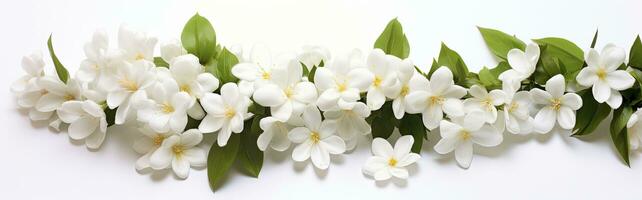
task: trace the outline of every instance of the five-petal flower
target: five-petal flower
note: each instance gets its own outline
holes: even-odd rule
[[[330,154],[342,154],[346,149],[346,145],[342,138],[335,135],[337,127],[336,122],[331,120],[325,120],[323,121],[319,110],[314,106],[308,106],[303,113],[304,127],[297,127],[291,130],[288,134],[288,138],[293,142],[298,144],[292,152],[292,157],[294,161],[301,162],[311,158],[313,165],[320,169],[327,169],[330,164]]]
[[[534,130],[539,133],[548,133],[555,127],[556,122],[564,129],[571,129],[575,126],[576,118],[575,113],[582,105],[582,100],[580,96],[574,93],[568,93],[564,94],[566,88],[564,77],[560,74],[558,74],[549,79],[546,83],[545,87],[546,91],[536,88],[530,91],[533,101],[537,104],[543,106],[537,113],[534,119]]]
[[[629,73],[624,70],[617,70],[624,63],[626,55],[624,49],[609,44],[599,53],[594,49],[590,49],[586,56],[587,67],[581,69],[576,78],[577,82],[581,85],[587,87],[592,86],[592,93],[596,101],[600,103],[606,102],[611,108],[616,109],[622,104],[622,97],[619,91],[627,89],[633,86],[635,80]]]
[[[398,138],[393,150],[393,148],[390,143],[384,139],[380,138],[375,138],[372,142],[372,150],[373,156],[368,159],[363,167],[363,173],[370,176],[374,177],[375,180],[379,181],[386,180],[394,176],[401,179],[406,179],[409,175],[407,170],[405,167],[414,163],[421,158],[419,154],[410,152],[412,146],[414,142],[414,137],[408,135]]]

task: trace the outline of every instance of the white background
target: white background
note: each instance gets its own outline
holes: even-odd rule
[[[361,174],[361,166],[370,154],[368,142],[361,143],[354,153],[334,157],[330,169],[325,172],[315,170],[310,164],[294,164],[289,153],[268,152],[260,179],[249,178],[234,170],[223,187],[214,193],[210,191],[205,170],[193,170],[187,180],[178,180],[168,171],[141,175],[133,169],[138,155],[131,149],[133,131],[123,127],[110,128],[106,141],[99,151],[88,151],[82,143],[72,142],[64,133],[54,133],[42,123],[31,123],[23,112],[18,112],[9,84],[23,74],[20,65],[21,57],[35,50],[46,52],[46,37],[53,32],[55,49],[67,68],[76,69],[83,56],[82,46],[97,28],[107,29],[114,37],[120,23],[125,22],[158,37],[162,41],[179,37],[184,22],[197,11],[211,20],[217,33],[217,40],[224,45],[241,44],[247,46],[259,42],[269,45],[274,53],[293,51],[306,44],[323,45],[338,53],[355,48],[368,49],[389,20],[397,16],[402,23],[411,45],[410,58],[425,68],[437,54],[442,41],[461,54],[473,72],[484,66],[494,66],[496,62],[484,44],[475,26],[493,27],[515,35],[525,40],[549,36],[563,37],[575,42],[582,48],[588,48],[596,27],[600,29],[598,48],[611,42],[628,50],[635,36],[642,31],[642,2],[621,0],[601,1],[594,0],[572,1],[545,0],[533,1],[488,0],[484,1],[346,1],[290,0],[268,1],[135,1],[131,0],[91,1],[4,0],[0,9],[0,38],[1,94],[0,173],[0,199],[213,199],[420,199],[635,199],[642,199],[642,169],[639,152],[632,153],[632,168],[626,167],[619,159],[608,137],[608,127],[603,124],[595,135],[581,140],[559,134],[520,136],[506,135],[504,143],[494,148],[475,148],[476,154],[470,169],[464,170],[458,166],[451,155],[439,156],[431,148],[439,137],[432,133],[422,152],[422,159],[412,168],[409,180],[377,183]],[[47,59],[49,70],[53,67]]]

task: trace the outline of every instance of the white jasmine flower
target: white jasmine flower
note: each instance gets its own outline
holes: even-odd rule
[[[302,63],[309,69],[307,70],[311,70],[313,66],[319,66],[322,61],[326,62],[331,58],[330,51],[326,48],[319,46],[307,46],[307,45],[302,47],[302,51],[297,55],[297,59]]]
[[[174,132],[157,132],[146,126],[138,129],[143,135],[136,139],[133,145],[134,150],[138,153],[143,154],[136,162],[135,166],[136,170],[141,170],[145,169],[150,168],[150,158],[153,153],[160,147],[164,140],[175,134]]]
[[[420,154],[410,152],[412,146],[414,142],[414,137],[407,135],[399,138],[395,144],[394,149],[387,140],[380,138],[375,138],[372,142],[372,150],[373,156],[368,159],[363,167],[363,173],[370,176],[374,177],[375,180],[380,181],[389,179],[393,176],[402,179],[408,179],[408,172],[405,167],[414,163],[420,159]]]
[[[166,79],[155,85],[149,90],[149,99],[141,100],[137,103],[138,111],[138,120],[149,125],[150,128],[158,132],[166,132],[170,131],[175,132],[179,132],[183,130],[187,123],[187,110],[190,106],[191,102],[190,97],[187,93],[179,91],[179,88],[174,80]]]
[[[291,143],[288,138],[288,132],[293,128],[299,126],[303,126],[303,122],[301,118],[293,116],[291,119],[286,122],[280,121],[279,119],[272,117],[265,117],[260,120],[260,127],[263,131],[259,136],[257,140],[257,144],[258,148],[262,151],[266,150],[268,146],[273,149],[281,152],[287,150],[290,146]]]
[[[42,54],[39,52],[35,52],[27,56],[23,56],[21,64],[22,68],[27,74],[23,76],[19,79],[14,82],[11,86],[11,91],[17,94],[30,90],[34,87],[37,87],[37,80],[44,75],[43,70],[45,64],[42,58]],[[25,99],[30,104],[36,102],[30,102],[31,99]]]
[[[69,137],[75,140],[85,140],[86,146],[91,149],[98,149],[103,142],[105,137],[107,126],[106,116],[102,106],[91,100],[80,101],[74,100],[72,101],[68,101],[62,104],[62,106],[58,109],[57,114],[63,122],[70,124],[68,130]]]
[[[188,54],[187,50],[183,48],[181,41],[177,40],[178,39],[174,39],[169,41],[162,44],[161,44],[160,48],[161,58],[167,62],[168,63],[172,63],[172,60],[177,57]]]
[[[418,88],[406,96],[406,104],[407,102],[406,112],[413,114],[418,113],[422,113],[423,122],[425,127],[431,130],[439,126],[440,121],[443,119],[443,114],[445,113],[449,116],[453,117],[464,116],[464,107],[463,103],[460,99],[467,93],[465,88],[454,84],[452,72],[446,67],[441,67],[432,74],[430,82],[424,78],[412,79],[417,82],[411,84]]]
[[[397,119],[402,119],[406,110],[406,106],[405,99],[408,94],[421,86],[412,86],[413,83],[417,83],[417,81],[411,81],[411,79],[415,78],[415,69],[413,63],[409,59],[405,59],[402,61],[397,59],[393,59],[393,62],[400,62],[392,65],[396,68],[397,81],[393,87],[384,88],[384,92],[388,98],[392,99],[392,109],[394,114]],[[417,75],[417,78],[424,78],[423,76]]]
[[[531,105],[532,100],[531,95],[528,91],[521,91],[517,92],[520,86],[520,82],[516,81],[504,81],[503,84],[503,90],[506,95],[505,101],[505,105],[502,111],[503,115],[499,115],[503,117],[505,127],[508,131],[514,134],[527,134],[533,131],[533,123],[534,119],[530,116],[529,109]],[[500,120],[498,116],[498,121]]]
[[[642,119],[642,109],[639,109],[631,115],[626,125],[629,142],[629,148],[632,150],[637,150],[642,144],[642,121],[639,120]]]
[[[278,68],[273,70],[275,72],[273,75],[272,82],[265,85],[259,88],[254,92],[253,98],[259,105],[270,107],[270,109],[272,116],[282,121],[286,121],[293,115],[297,115],[302,113],[305,106],[315,101],[317,97],[317,93],[316,88],[312,82],[302,82],[302,66],[297,60],[291,60],[285,69]]]
[[[113,73],[114,68],[119,65],[122,65],[122,56],[120,51],[111,51],[108,49],[109,45],[109,40],[106,32],[101,30],[94,32],[92,40],[84,45],[84,50],[86,57],[81,63],[75,77],[82,82],[89,82],[97,80],[99,81],[103,79],[102,77],[106,76],[111,73]]]
[[[506,94],[500,90],[493,90],[489,92],[483,86],[477,85],[473,85],[468,91],[472,98],[464,99],[464,108],[468,111],[474,110],[478,110],[482,111],[485,115],[486,122],[492,124],[497,120],[497,111],[496,107],[504,104]]]
[[[352,57],[348,56],[331,59],[324,67],[316,69],[314,80],[320,94],[320,95],[316,103],[319,108],[324,111],[342,109],[350,109],[354,102],[360,99],[360,93],[365,91],[371,85],[374,80],[374,75],[365,68],[357,66],[352,62]]]
[[[442,138],[434,147],[434,149],[437,153],[444,154],[454,151],[456,160],[462,168],[467,168],[470,166],[473,156],[473,144],[476,144],[487,147],[497,146],[502,142],[503,138],[502,134],[495,128],[485,123],[485,114],[480,111],[472,111],[464,117],[457,117],[451,118],[451,122],[443,119],[440,123],[440,133]]]
[[[217,144],[220,146],[225,146],[232,132],[239,133],[243,130],[245,116],[249,115],[248,110],[250,100],[245,96],[240,94],[238,86],[233,83],[226,83],[221,87],[220,94],[210,93],[206,93],[201,100],[201,103],[207,114],[203,119],[199,126],[199,130],[204,133],[209,133],[218,131],[218,135]]]
[[[178,177],[184,179],[188,177],[191,166],[200,167],[206,165],[206,154],[203,149],[196,146],[202,141],[202,133],[195,129],[190,129],[181,134],[169,136],[168,138],[164,139],[160,147],[150,156],[149,161],[151,167],[156,170],[164,169],[170,167]]]
[[[260,45],[255,45],[252,49],[250,56],[249,62],[245,62],[239,63],[232,68],[232,74],[236,77],[240,79],[239,83],[239,87],[244,86],[241,91],[247,91],[243,93],[251,94],[255,89],[264,85],[270,82],[273,78],[273,74],[272,70],[275,66],[272,62],[272,58],[270,53],[266,46]]]
[[[612,44],[608,44],[599,54],[595,49],[590,49],[586,57],[586,62],[588,66],[582,69],[576,77],[578,83],[583,86],[588,87],[592,86],[592,92],[594,97],[597,102],[602,103],[606,102],[611,107],[614,109],[618,109],[622,102],[622,97],[619,91],[627,89],[633,86],[635,80],[629,73],[624,70],[617,70],[619,66],[624,63],[626,55],[624,49],[617,47]]]
[[[132,30],[126,25],[121,25],[119,30],[118,37],[118,41],[119,47],[122,51],[125,58],[130,61],[136,61],[145,60],[153,62],[154,55],[153,57],[154,48],[157,42],[157,38],[147,36],[145,33]]]
[[[187,54],[181,56],[175,57],[171,63],[169,69],[173,79],[177,82],[180,90],[187,93],[192,97],[192,101],[194,101],[198,98],[202,98],[203,94],[212,92],[218,88],[219,80],[210,73],[204,71],[203,66],[199,62],[197,57],[191,54]]]
[[[39,99],[35,106],[36,109],[41,112],[50,112],[54,111],[59,108],[64,102],[74,100],[81,100],[81,87],[79,83],[73,79],[68,80],[67,84],[64,83],[56,77],[50,76],[45,76],[38,79],[38,85],[46,91],[46,94],[42,95]]]
[[[371,113],[370,109],[362,102],[357,102],[351,109],[339,110],[328,111],[324,112],[324,115],[327,120],[334,120],[337,125],[337,135],[343,139],[346,143],[346,150],[351,150],[355,148],[357,144],[360,135],[366,135],[371,133],[371,127],[365,120]]]
[[[371,110],[379,110],[386,100],[386,96],[384,92],[386,90],[391,93],[397,93],[399,92],[389,90],[399,90],[402,88],[394,87],[397,81],[397,64],[401,63],[400,59],[391,55],[387,55],[380,49],[372,50],[367,59],[367,69],[374,75],[374,79],[368,89],[367,94],[366,103]]]
[[[335,135],[337,125],[335,121],[329,120],[322,121],[321,115],[318,109],[314,106],[308,106],[303,114],[303,118],[305,126],[292,129],[288,134],[288,138],[295,143],[299,143],[292,152],[292,157],[294,161],[301,162],[311,158],[313,164],[320,169],[327,169],[330,164],[330,154],[342,154],[346,148],[345,142],[339,137]]]
[[[512,80],[521,81],[528,78],[534,73],[537,63],[539,59],[540,52],[539,45],[531,43],[526,46],[525,52],[518,49],[512,49],[508,52],[507,57],[508,62],[512,69],[505,71],[499,75],[499,79],[503,81]]]
[[[547,81],[545,87],[546,91],[536,88],[531,90],[530,92],[535,103],[543,106],[537,113],[534,119],[534,131],[541,133],[547,133],[551,131],[555,125],[556,121],[562,129],[571,129],[574,127],[576,120],[575,111],[579,109],[582,105],[582,100],[580,96],[574,93],[570,93],[564,94],[565,88],[565,82],[564,78],[560,73]]]
[[[107,91],[107,104],[111,110],[118,107],[115,117],[115,124],[122,124],[125,122],[126,118],[130,111],[130,107],[134,104],[135,100],[145,96],[145,89],[152,85],[155,81],[154,65],[150,62],[144,61],[137,61],[132,64],[126,63],[117,67],[113,75],[107,76],[103,86]]]

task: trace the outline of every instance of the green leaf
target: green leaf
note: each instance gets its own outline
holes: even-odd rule
[[[428,74],[424,75],[427,77],[425,78],[430,78],[435,71],[441,66],[439,64],[434,57],[429,71]]]
[[[578,110],[576,115],[577,117],[575,126],[573,129],[573,136],[580,136],[589,135],[593,133],[594,131],[603,120],[607,118],[607,117],[611,111],[611,107],[605,103],[598,103],[594,98],[592,94],[591,90],[585,90],[585,92],[580,95],[583,103],[582,107]]]
[[[597,29],[594,35],[593,39],[591,43],[590,48],[594,48],[596,44],[598,36],[599,29],[598,31]]]
[[[623,106],[614,111],[613,115],[613,119],[610,128],[610,132],[611,138],[620,156],[623,160],[627,166],[630,166],[629,157],[629,146],[628,135],[626,125],[629,119],[633,112],[632,108],[627,106]]]
[[[635,40],[630,50],[629,59],[628,65],[639,70],[642,70],[642,43],[640,39],[639,35],[638,35]]]
[[[444,43],[442,43],[441,48],[437,62],[438,66],[445,66],[449,68],[452,72],[454,77],[454,80],[457,85],[465,85],[467,76],[469,71],[463,60],[459,54],[451,49]]]
[[[400,22],[395,18],[389,22],[384,30],[378,38],[374,44],[374,48],[378,48],[383,50],[386,54],[390,54],[398,57],[404,59],[408,57],[410,49],[408,41],[405,34],[404,34],[402,26]]]
[[[507,62],[501,61],[495,68],[489,69],[486,67],[483,68],[479,71],[478,76],[480,83],[485,87],[490,90],[491,89],[498,89],[502,88],[502,83],[498,78],[500,74],[509,69],[510,69],[510,67]]]
[[[195,55],[199,58],[199,62],[204,65],[205,64],[216,55],[216,35],[214,30],[210,22],[205,18],[201,16],[197,13],[186,23],[184,27],[181,35],[181,39],[183,47],[191,54]]]
[[[238,59],[235,55],[225,48],[223,48],[216,59],[217,60],[212,60],[205,66],[205,70],[211,73],[220,80],[220,85],[231,82],[236,82],[239,80],[232,74],[231,70],[233,66],[239,63]]]
[[[314,82],[314,77],[316,73],[318,67],[317,66],[313,66],[308,75],[307,74],[308,79],[310,82]]]
[[[238,157],[241,166],[243,170],[248,174],[253,177],[258,177],[260,172],[263,165],[264,153],[257,147],[257,141],[260,134],[262,132],[260,126],[261,115],[255,115],[252,120],[246,120],[244,124],[245,126],[241,134],[241,140],[240,149]]]
[[[501,31],[497,30],[480,27],[478,28],[485,42],[490,49],[492,53],[503,60],[507,60],[507,55],[510,50],[516,48],[521,50],[525,50],[525,43],[514,36],[509,35]]]
[[[154,57],[154,61],[153,59],[154,64],[158,67],[164,67],[168,68],[169,67],[169,63],[168,63],[163,59],[160,57]]]
[[[392,109],[392,101],[388,101],[378,110],[372,112],[372,114],[366,119],[371,125],[372,132],[373,138],[380,137],[386,139],[391,135],[398,121],[394,116]]]
[[[420,153],[422,146],[424,138],[426,138],[426,130],[423,124],[422,118],[421,114],[407,114],[400,120],[399,127],[399,131],[401,135],[412,135],[414,139],[414,143],[411,149],[413,153]]]
[[[567,73],[565,76],[569,73],[572,73],[581,69],[581,68],[584,63],[584,52],[578,46],[571,42],[565,39],[561,38],[550,37],[546,38],[537,39],[533,40],[541,47],[546,45],[547,51],[541,53],[540,58],[547,56],[558,58],[560,63],[564,65]]]
[[[103,110],[104,110],[106,117],[107,126],[109,127],[115,124],[115,120],[116,108],[112,109],[109,108],[105,102],[104,106],[105,105]]]
[[[227,143],[224,147],[220,147],[216,144],[213,144],[210,149],[207,160],[207,170],[210,187],[214,191],[220,186],[221,182],[231,167],[235,160],[239,149],[240,143],[240,134],[231,134],[231,135]]]
[[[69,74],[67,70],[62,64],[59,60],[54,51],[52,41],[52,35],[50,35],[47,43],[49,52],[56,70],[58,77],[62,82],[67,83],[69,76]]]

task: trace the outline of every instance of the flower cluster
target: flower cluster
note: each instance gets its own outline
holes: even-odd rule
[[[419,160],[423,140],[428,132],[437,131],[441,137],[433,150],[440,154],[453,154],[460,167],[468,168],[472,161],[475,145],[490,147],[501,145],[506,131],[512,134],[548,133],[557,130],[572,132],[577,136],[589,134],[614,108],[614,120],[611,126],[614,143],[624,136],[628,163],[628,149],[637,149],[642,142],[641,111],[632,112],[641,103],[637,63],[628,62],[631,68],[626,68],[624,50],[609,44],[599,53],[592,47],[581,61],[562,59],[551,53],[551,48],[559,48],[553,40],[542,39],[527,45],[513,37],[495,30],[479,28],[485,39],[509,40],[517,46],[506,49],[488,44],[501,61],[497,67],[475,73],[469,72],[459,55],[444,45],[439,57],[427,71],[420,70],[408,57],[407,41],[399,45],[391,40],[407,39],[401,30],[389,28],[400,24],[394,19],[370,51],[355,50],[345,55],[331,55],[329,50],[316,46],[307,46],[297,53],[273,57],[265,47],[257,45],[248,52],[240,48],[227,49],[214,46],[215,38],[208,21],[197,15],[187,23],[181,41],[173,40],[160,45],[160,56],[152,55],[158,42],[155,38],[121,25],[118,35],[118,46],[112,47],[105,31],[97,31],[84,48],[86,57],[71,78],[56,56],[50,39],[49,48],[58,76],[45,74],[43,56],[37,52],[22,59],[22,68],[28,73],[11,86],[20,108],[27,109],[31,121],[49,120],[50,126],[57,130],[62,123],[68,124],[68,136],[75,140],[83,140],[89,149],[98,149],[106,138],[108,126],[130,123],[137,126],[141,137],[132,143],[135,151],[143,155],[134,163],[137,170],[153,170],[172,169],[179,178],[187,178],[191,167],[206,166],[211,168],[210,181],[217,182],[239,156],[243,167],[257,176],[262,164],[263,151],[274,150],[282,153],[292,147],[292,159],[297,162],[310,161],[318,169],[327,169],[332,163],[332,155],[344,154],[356,148],[363,136],[372,136],[372,156],[364,165],[363,172],[377,180],[409,177],[406,167]],[[215,135],[216,142],[206,154],[201,143],[209,135]],[[402,134],[393,148],[386,140],[395,128]],[[188,29],[200,24],[202,29]]]

